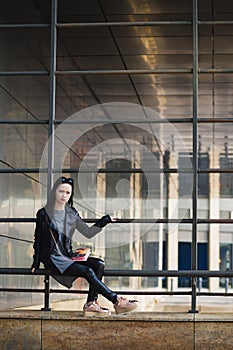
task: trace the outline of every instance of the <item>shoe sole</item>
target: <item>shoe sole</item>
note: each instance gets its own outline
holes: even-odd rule
[[[87,312],[84,311],[83,314],[84,317],[109,317],[111,314],[111,312],[107,313],[106,311],[106,313],[92,312],[89,311]]]

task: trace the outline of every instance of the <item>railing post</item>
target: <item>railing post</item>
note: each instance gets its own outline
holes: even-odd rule
[[[50,307],[49,306],[50,287],[50,279],[49,275],[45,275],[44,282],[45,286],[44,293],[44,308],[40,309],[43,311],[51,311]]]
[[[197,148],[198,140],[198,130],[197,126],[198,106],[198,5],[198,0],[193,0],[193,202],[193,211],[192,234],[192,270],[197,270],[197,210],[198,188],[198,146]],[[198,312],[196,309],[197,281],[197,277],[192,277],[192,293],[191,308],[190,313],[194,313]]]
[[[57,27],[56,29],[57,21],[57,0],[52,0],[51,5],[52,3],[51,12],[51,22],[50,45],[50,85],[49,108],[49,114],[48,137],[48,164],[47,187],[47,196],[49,195],[52,187],[53,179],[54,157],[54,132],[55,128],[54,121],[55,123],[56,99],[56,74],[55,76],[56,67],[57,61],[56,63],[57,55],[56,57],[57,47]]]
[[[198,313],[198,309],[197,311],[196,306],[197,290],[197,277],[192,277],[192,295],[191,306],[191,310],[189,310],[189,313]]]

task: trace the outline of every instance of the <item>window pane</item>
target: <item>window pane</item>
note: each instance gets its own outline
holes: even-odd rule
[[[48,133],[47,126],[39,125],[17,125],[8,124],[10,125],[3,124],[5,125],[1,125],[0,132],[0,160],[1,158],[0,165],[1,169],[28,168],[39,168],[43,151],[47,140],[47,135]]]
[[[33,71],[35,70],[44,71],[48,70],[49,66],[49,54],[48,56],[50,41],[50,33],[49,28],[18,28],[16,31],[14,27],[10,29],[4,29],[0,31],[1,49],[2,54],[4,59],[1,59],[0,64],[0,70],[4,70],[8,71],[12,69],[18,71],[25,71],[29,70]]]
[[[5,218],[12,217],[10,218],[25,217],[35,217],[36,210],[41,206],[40,189],[38,179],[38,174],[0,174],[0,196],[1,200],[0,207],[0,217]]]
[[[49,78],[40,76],[28,77],[26,76],[22,77],[18,76],[14,77],[8,77],[0,77],[0,84],[2,88],[0,90],[0,97],[1,105],[0,103],[1,119],[4,120],[26,120],[31,121],[44,120],[48,119],[49,115]]]

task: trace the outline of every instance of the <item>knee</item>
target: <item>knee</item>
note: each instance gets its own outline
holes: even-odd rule
[[[102,277],[104,273],[105,263],[103,260],[99,259],[98,259],[95,270],[98,276],[100,277],[100,276]]]
[[[104,260],[100,259],[98,259],[98,266],[100,269],[104,269],[105,268],[105,264]]]
[[[105,266],[105,264],[104,260],[100,259],[101,258],[97,258],[93,257],[91,262],[93,263],[91,265],[95,271],[100,271],[104,270]]]
[[[86,276],[88,280],[93,279],[95,277],[95,273],[91,267],[88,267],[86,271]]]

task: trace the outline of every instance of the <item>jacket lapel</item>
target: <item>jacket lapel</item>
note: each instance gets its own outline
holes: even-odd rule
[[[74,214],[72,210],[69,206],[66,206],[65,221],[65,230],[64,234],[67,236],[68,235],[70,237],[72,235],[75,228],[75,218]]]

